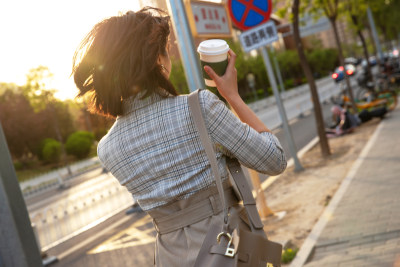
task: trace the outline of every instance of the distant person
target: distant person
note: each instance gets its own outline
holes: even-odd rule
[[[75,82],[80,91],[78,96],[91,95],[92,111],[116,118],[114,125],[98,144],[98,155],[104,167],[124,185],[138,202],[143,210],[153,217],[162,218],[166,216],[188,220],[180,214],[196,207],[191,206],[212,198],[219,199],[209,162],[190,114],[187,95],[179,95],[170,81],[171,65],[169,50],[170,19],[163,11],[153,8],[145,8],[137,12],[131,12],[106,19],[97,24],[82,42],[74,56],[73,73]],[[202,111],[205,117],[207,128],[217,154],[217,159],[225,186],[230,187],[226,165],[226,157],[235,156],[245,166],[270,175],[277,175],[286,169],[286,159],[282,148],[278,140],[241,99],[238,92],[235,64],[236,55],[231,50],[229,63],[225,74],[219,78],[211,68],[206,66],[205,70],[216,83],[219,92],[239,116],[237,118],[214,94],[207,90],[201,90],[199,94]],[[210,216],[198,218],[185,227],[176,227],[167,234],[157,234],[155,264],[159,266],[193,266],[206,233],[210,224],[222,220],[223,211]],[[238,204],[233,204],[230,208],[231,213],[239,212],[244,208]]]
[[[387,112],[386,107],[378,107],[371,110],[363,109],[359,114],[355,115],[349,112],[345,109],[337,105],[333,105],[331,109],[333,121],[335,122],[330,127],[330,128],[325,130],[328,137],[335,137],[350,133],[354,131],[354,129],[362,123],[366,122],[374,118],[378,118],[383,119]]]
[[[333,121],[333,125],[331,125],[330,129],[326,129],[327,138],[328,137],[335,137],[343,135],[352,132],[355,128],[361,124],[361,120],[357,116],[352,114],[345,109],[337,105],[334,105],[331,109]]]

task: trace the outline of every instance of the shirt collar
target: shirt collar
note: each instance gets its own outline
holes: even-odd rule
[[[129,113],[147,106],[159,101],[160,101],[166,97],[164,97],[156,93],[152,93],[151,95],[144,98],[143,97],[145,94],[145,92],[141,92],[134,96],[133,96],[127,99],[123,100],[123,114],[125,115]]]

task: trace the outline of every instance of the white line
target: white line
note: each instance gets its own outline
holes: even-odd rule
[[[375,131],[373,135],[364,148],[351,168],[347,175],[342,182],[339,188],[319,219],[306,239],[300,249],[295,258],[289,267],[299,267],[303,266],[306,262],[316,243],[320,235],[333,214],[340,201],[347,190],[355,175],[374,144],[383,126],[384,122],[381,122]]]
[[[74,252],[78,250],[97,239],[98,238],[103,235],[111,229],[113,229],[126,222],[130,219],[131,219],[131,216],[127,216],[121,220],[118,221],[108,227],[104,229],[92,236],[86,239],[82,242],[81,242],[77,245],[67,250],[60,254],[59,254],[57,258],[60,260],[66,257]]]

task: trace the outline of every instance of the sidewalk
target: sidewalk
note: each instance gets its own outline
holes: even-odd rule
[[[303,266],[311,267],[322,266],[326,267],[333,266],[377,266],[381,267],[390,266],[400,267],[400,141],[399,137],[400,131],[400,108],[398,107],[382,121],[350,170],[322,215],[306,239],[290,267]]]

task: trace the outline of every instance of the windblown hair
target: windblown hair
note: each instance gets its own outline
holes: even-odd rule
[[[90,107],[91,111],[107,116],[115,117],[123,114],[122,101],[144,90],[144,98],[154,93],[164,96],[171,95],[177,96],[177,92],[169,80],[162,74],[162,70],[157,61],[159,55],[167,55],[167,46],[170,30],[170,17],[160,9],[146,7],[137,12],[130,11],[122,15],[108,18],[96,24],[83,40],[73,56],[73,73],[75,83],[80,92],[77,97],[82,97],[87,94],[91,95]]]

